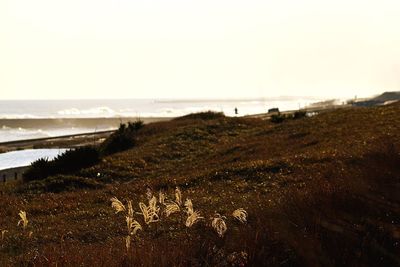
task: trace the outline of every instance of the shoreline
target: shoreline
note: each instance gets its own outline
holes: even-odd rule
[[[0,119],[0,126],[13,128],[17,127],[26,128],[34,127],[37,128],[45,126],[54,128],[61,127],[91,127],[95,128],[103,126],[116,127],[112,130],[105,130],[57,136],[8,141],[4,142],[0,142],[0,153],[3,153],[18,150],[40,148],[72,148],[85,145],[100,143],[117,129],[120,123],[125,123],[139,119],[145,122],[145,124],[154,122],[165,121],[169,121],[175,117],[156,117],[142,118],[126,117],[116,118],[112,118],[48,118],[44,119],[40,118],[16,119]],[[351,107],[351,105],[330,105],[326,106],[318,106],[301,109],[281,111],[280,114],[292,114],[298,111],[302,111],[319,113],[324,112]],[[239,116],[239,117],[269,119],[274,113],[263,113]]]
[[[21,150],[32,149],[71,148],[74,148],[87,145],[96,145],[101,143],[110,135],[117,130],[119,123],[125,123],[132,120],[134,118],[124,118],[118,119],[114,118],[106,121],[118,122],[114,130],[107,130],[94,132],[90,132],[57,136],[8,141],[4,142],[0,142],[0,153],[4,153]],[[22,174],[29,166],[22,166],[4,169],[0,170],[0,184],[16,180],[22,179]],[[66,120],[70,122],[73,121],[80,121],[94,123],[101,121],[104,122],[104,118],[97,118],[95,119],[88,118],[84,119],[20,119],[13,119],[7,120],[14,123],[17,121],[24,123],[32,124],[37,120],[43,124],[56,121],[59,123]],[[172,118],[141,118],[146,123],[169,120]],[[6,121],[4,119],[0,119],[0,126],[3,121]]]
[[[69,128],[74,127],[93,128],[94,130],[82,133],[62,135],[61,136],[43,137],[19,140],[13,140],[4,142],[0,142],[0,153],[3,153],[17,150],[41,148],[72,148],[87,145],[100,143],[117,129],[121,123],[125,123],[137,120],[138,118],[128,117],[123,118],[80,118],[44,119],[0,119],[0,127],[19,128],[48,128]],[[154,122],[171,120],[172,118],[153,117],[155,118],[140,118],[145,124]],[[97,128],[101,128],[102,127],[115,128],[112,130],[108,130],[94,131]]]
[[[139,119],[145,123],[149,123],[159,121],[164,121],[172,119],[174,117],[147,117],[143,118],[139,117],[97,117],[95,118],[24,118],[20,119],[12,118],[0,118],[0,127],[7,128],[21,128],[28,129],[35,128],[33,129],[43,128],[41,129],[68,128],[74,127],[81,128],[89,128],[114,127],[118,127],[120,123],[126,123],[130,121],[135,121]]]

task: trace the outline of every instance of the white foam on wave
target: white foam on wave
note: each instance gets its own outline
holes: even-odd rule
[[[111,108],[106,106],[101,106],[103,107],[97,107],[88,109],[84,109],[82,110],[77,108],[73,108],[61,110],[57,112],[57,114],[66,117],[72,116],[77,117],[83,116],[86,117],[112,117],[120,115],[115,111]]]
[[[302,97],[271,97],[267,99],[224,99],[194,100],[152,100],[148,99],[104,100],[69,100],[47,101],[0,101],[0,119],[26,119],[49,118],[95,118],[106,117],[110,118],[117,117],[167,117],[187,115],[189,113],[209,110],[223,112],[227,115],[234,115],[234,110],[237,106],[240,115],[246,115],[258,113],[267,112],[268,108],[277,107],[281,110],[296,109],[300,106],[321,100],[321,99]]]
[[[52,136],[47,132],[40,129],[25,129],[20,127],[16,128],[11,128],[6,126],[2,126],[0,130],[0,142],[4,142],[17,140],[21,140],[39,138],[43,138]]]
[[[0,114],[0,119],[36,119],[43,118],[43,117],[31,114]]]
[[[63,128],[57,128],[44,130],[42,129],[25,129],[20,127],[18,128],[11,128],[3,125],[0,129],[0,143],[5,142],[23,140],[32,139],[53,137],[70,135],[86,133],[98,131],[109,130],[113,130],[115,127],[104,127],[95,129],[91,128],[79,128],[75,127]]]

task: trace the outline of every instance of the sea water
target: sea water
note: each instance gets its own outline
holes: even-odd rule
[[[53,125],[54,119],[68,118],[78,120],[84,118],[123,118],[127,117],[140,118],[156,118],[175,117],[185,115],[191,113],[212,110],[210,111],[222,112],[226,115],[231,116],[235,116],[235,108],[237,108],[239,116],[262,113],[266,113],[268,109],[277,107],[281,110],[293,110],[323,99],[308,97],[276,97],[267,99],[227,99],[223,100],[219,99],[196,100],[158,99],[124,99],[102,100],[0,100],[0,142],[38,138],[50,137],[114,129],[118,127],[118,123],[110,124],[103,124],[86,126],[81,123],[65,125]],[[32,125],[32,121],[28,124],[28,119],[53,119],[48,121],[48,125]],[[13,123],[11,127],[8,125],[11,119]]]

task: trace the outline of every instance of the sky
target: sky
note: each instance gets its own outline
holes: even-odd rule
[[[0,0],[0,99],[146,98],[253,98],[285,95],[339,97],[366,96],[400,89],[400,1],[396,0],[292,0],[241,0],[62,0]]]

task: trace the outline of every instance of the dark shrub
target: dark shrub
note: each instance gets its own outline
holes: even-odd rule
[[[298,119],[306,117],[306,112],[304,111],[296,111],[295,113],[291,114],[275,114],[271,116],[271,122],[276,123],[281,123],[286,120],[291,119]]]
[[[30,167],[24,172],[23,176],[23,180],[28,182],[34,180],[47,178],[53,171],[52,168],[52,164],[49,162],[47,158],[41,158],[31,163]]]
[[[101,145],[100,150],[103,155],[107,155],[122,151],[130,148],[134,146],[136,142],[136,134],[144,125],[143,121],[139,120],[135,122],[129,122],[126,124],[120,124],[119,129],[106,139]]]
[[[306,117],[307,114],[306,111],[302,111],[298,110],[300,111],[296,111],[293,116],[293,119],[298,119]]]
[[[284,121],[285,120],[285,116],[280,114],[274,114],[273,116],[272,114],[270,121],[274,123],[280,123]]]
[[[24,173],[23,177],[24,181],[28,182],[35,180],[41,180],[53,175],[60,174],[66,174],[75,172],[83,168],[91,166],[99,162],[100,157],[98,151],[93,147],[87,146],[69,150],[58,156],[54,160],[50,161],[47,159],[40,159],[32,163],[29,169]]]
[[[100,158],[98,150],[93,147],[87,146],[85,147],[80,147],[73,150],[69,150],[64,153],[60,155],[52,161],[55,169],[55,173],[71,173],[81,169],[85,167],[88,167],[98,163]]]

